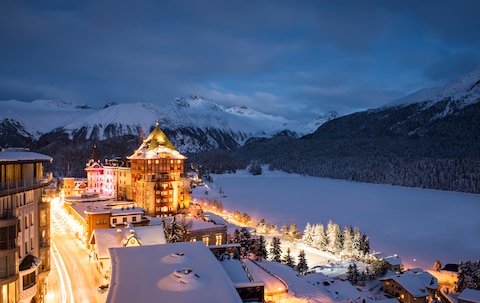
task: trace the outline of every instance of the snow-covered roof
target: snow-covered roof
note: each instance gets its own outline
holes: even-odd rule
[[[24,149],[2,149],[0,153],[0,162],[49,162],[54,161],[52,157],[42,154],[34,152],[29,151]]]
[[[131,236],[135,236],[140,241],[142,246],[161,244],[165,244],[166,242],[163,226],[137,226],[139,227],[117,228],[95,229],[92,234],[90,241],[90,244],[96,244],[97,255],[99,259],[105,258],[109,258],[108,248],[116,247],[124,247],[126,242]],[[122,234],[119,241],[118,233]]]
[[[476,290],[467,288],[468,289],[465,289],[459,294],[458,299],[468,300],[470,302],[480,303],[480,290]]]
[[[184,242],[146,246],[141,246],[126,248],[109,248],[112,265],[112,274],[109,289],[106,300],[107,303],[120,302],[151,302],[153,298],[159,298],[163,301],[180,303],[185,302],[207,303],[216,302],[243,302],[233,284],[219,262],[202,241],[196,242]]]
[[[106,214],[110,213],[113,216],[127,215],[144,214],[144,209],[136,206],[120,208],[113,208],[112,205],[122,205],[122,202],[116,203],[109,201],[105,201],[101,202],[95,202],[73,203],[70,207],[77,212],[81,217],[85,219],[87,214],[99,214],[103,213]]]
[[[394,280],[399,284],[406,290],[415,297],[420,297],[428,295],[428,288],[433,290],[437,289],[438,285],[437,279],[429,273],[421,270],[408,270],[401,274],[389,276],[381,279],[382,281],[389,280]]]
[[[377,252],[372,254],[372,256],[373,256],[380,260],[381,259],[383,259],[393,266],[401,265],[402,263],[402,259],[396,254],[392,255],[388,255],[381,252]]]

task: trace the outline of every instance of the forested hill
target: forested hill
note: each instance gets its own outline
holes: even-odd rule
[[[267,163],[273,168],[301,174],[372,183],[378,183],[456,191],[480,193],[480,102],[453,109],[451,115],[439,116],[450,101],[445,101],[426,108],[422,103],[357,113],[332,120],[321,126],[314,134],[298,139],[282,137],[259,141],[241,148],[238,154]]]
[[[287,136],[279,136],[268,139],[261,139],[247,144],[231,153],[229,159],[238,163],[248,163],[253,160],[268,164],[272,168],[300,174],[372,183],[377,183],[475,193],[480,193],[480,93],[475,96],[469,95],[468,101],[463,97],[458,98],[446,97],[442,100],[403,104],[355,113],[334,119],[322,125],[313,134],[297,139]],[[221,161],[217,161],[217,165],[229,166]]]

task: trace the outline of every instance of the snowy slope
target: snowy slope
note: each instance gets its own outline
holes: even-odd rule
[[[11,100],[7,101],[1,101],[0,120],[8,118],[18,121],[24,126],[27,131],[34,135],[35,138],[56,128],[77,120],[81,120],[86,116],[95,112],[95,110],[82,107],[71,101],[57,100],[38,100],[31,102],[23,102],[15,100]]]
[[[408,104],[426,101],[433,103],[444,100],[448,98],[459,101],[463,101],[465,105],[478,101],[480,94],[480,66],[477,66],[466,74],[461,76],[447,84],[436,88],[427,88],[397,100],[391,104],[394,105]]]
[[[322,119],[313,121],[308,124],[303,124],[280,117],[262,113],[250,108],[242,107],[226,108],[213,102],[196,96],[187,99],[177,98],[165,107],[149,103],[126,103],[112,105],[102,109],[94,109],[80,106],[73,102],[58,100],[39,100],[28,103],[14,100],[1,102],[2,108],[0,119],[7,118],[17,120],[37,139],[43,134],[50,132],[56,129],[61,129],[71,136],[75,132],[83,128],[86,132],[86,137],[90,138],[93,132],[99,134],[99,139],[106,139],[110,137],[128,134],[135,135],[148,132],[158,119],[162,128],[173,130],[188,128],[194,130],[214,130],[224,133],[232,134],[234,138],[238,138],[238,143],[242,144],[249,138],[253,136],[270,137],[283,130],[295,131],[299,136],[314,132],[320,123],[326,122]]]

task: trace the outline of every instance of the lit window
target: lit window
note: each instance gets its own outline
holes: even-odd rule
[[[205,244],[206,245],[208,246],[209,244],[209,236],[204,236],[203,235],[202,240]]]
[[[216,234],[216,244],[214,245],[221,245],[222,243],[222,234]]]

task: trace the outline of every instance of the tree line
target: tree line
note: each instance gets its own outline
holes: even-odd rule
[[[357,260],[366,260],[368,257],[370,249],[370,244],[368,236],[360,231],[358,227],[346,226],[342,230],[339,224],[334,223],[330,220],[327,225],[326,230],[322,223],[314,224],[307,223],[302,237],[303,241],[308,245],[312,247],[335,255],[339,255],[343,258],[353,258]]]
[[[455,283],[455,291],[460,292],[467,288],[473,289],[480,290],[480,260],[473,262],[469,261],[471,260],[467,260],[459,263],[457,275],[457,280]]]

